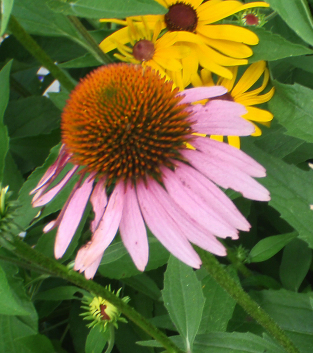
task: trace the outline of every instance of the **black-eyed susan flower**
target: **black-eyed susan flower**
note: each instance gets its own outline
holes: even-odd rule
[[[243,152],[223,143],[193,134],[250,135],[254,130],[254,125],[239,116],[247,112],[242,105],[231,101],[211,100],[204,106],[193,102],[226,94],[226,89],[222,87],[198,87],[181,92],[149,67],[122,63],[100,67],[85,77],[72,92],[62,115],[62,138],[63,144],[57,159],[48,169],[33,192],[33,206],[37,207],[45,205],[57,195],[72,176],[78,173],[80,177],[58,217],[44,228],[46,232],[58,226],[55,244],[55,258],[63,256],[78,226],[88,201],[92,204],[95,216],[91,224],[92,239],[79,250],[75,260],[74,269],[85,273],[86,278],[93,277],[101,261],[104,252],[119,231],[123,242],[138,269],[143,271],[148,261],[148,246],[146,226],[173,255],[190,266],[199,268],[202,261],[189,242],[218,255],[226,255],[225,248],[215,237],[238,239],[238,230],[249,231],[250,225],[231,201],[216,185],[233,189],[254,200],[269,200],[269,192],[252,178],[265,176],[264,168]],[[55,185],[51,184],[69,162],[73,168]],[[193,149],[187,149],[187,143],[192,143]]]
[[[218,98],[236,102],[244,105],[247,111],[242,117],[249,121],[267,125],[273,118],[273,114],[266,110],[253,106],[267,102],[271,99],[274,93],[274,87],[264,94],[260,94],[267,86],[269,79],[269,73],[264,60],[256,63],[251,64],[240,78],[236,84],[238,69],[238,67],[229,68],[233,73],[233,77],[231,80],[221,77],[217,80],[216,85],[224,86],[227,90],[226,94]],[[201,70],[201,77],[195,74],[192,78],[192,82],[194,86],[211,86],[215,84],[213,80],[211,73],[206,70]],[[239,148],[240,146],[240,140],[239,136],[228,136],[228,143]],[[260,136],[262,133],[261,128],[255,124],[255,131],[250,135],[255,136]],[[259,88],[251,89],[262,76],[263,76],[263,80]],[[223,141],[223,136],[212,136],[215,140]]]
[[[198,70],[199,65],[220,76],[230,79],[232,78],[232,73],[228,66],[247,65],[247,57],[251,56],[253,52],[249,45],[257,45],[259,40],[256,34],[246,28],[230,24],[223,24],[218,22],[232,15],[250,8],[261,7],[268,7],[268,4],[260,1],[243,4],[239,1],[221,0],[212,0],[208,1],[198,0],[155,0],[168,9],[168,12],[164,15],[155,15],[143,16],[149,28],[154,28],[159,21],[161,24],[161,29],[165,29],[172,33],[176,33],[176,43],[180,41],[190,47],[191,51],[190,55],[182,60],[183,68],[183,76],[189,77]],[[130,42],[129,33],[128,22],[114,19],[106,19],[105,22],[112,21],[126,26],[106,38],[99,46],[106,52],[108,52],[116,48],[116,42],[123,41],[126,43]],[[142,17],[132,17],[133,20],[142,23]]]
[[[191,50],[185,45],[174,45],[176,42],[176,33],[167,33],[161,37],[159,37],[162,28],[159,20],[153,29],[150,29],[142,16],[142,22],[136,22],[130,18],[126,19],[128,32],[128,37],[129,42],[125,43],[125,37],[122,41],[120,38],[112,38],[112,42],[115,46],[106,46],[104,42],[100,43],[100,48],[106,52],[111,48],[115,47],[120,52],[113,55],[121,61],[137,64],[142,64],[143,67],[149,66],[160,73],[161,75],[171,79],[171,72],[176,71],[181,71],[183,67],[181,61],[181,59],[189,55]]]

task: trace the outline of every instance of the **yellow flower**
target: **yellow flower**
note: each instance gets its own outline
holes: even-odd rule
[[[267,126],[274,116],[269,111],[255,107],[254,105],[262,104],[270,100],[274,93],[274,87],[264,94],[259,95],[265,88],[269,80],[269,73],[264,60],[250,65],[235,85],[237,75],[238,67],[229,68],[233,74],[233,79],[228,79],[220,77],[217,82],[216,85],[224,86],[228,91],[224,96],[224,100],[232,100],[245,106],[247,113],[241,117],[253,123],[255,127],[255,131],[251,136],[260,136],[262,133],[261,129],[255,124],[252,122],[257,122]],[[204,69],[201,72],[201,78],[197,74],[193,76],[191,81],[194,86],[210,86],[215,85],[210,72]],[[238,136],[228,136],[228,143],[238,148],[240,147],[240,140]],[[260,78],[264,73],[263,81],[260,87],[252,90],[249,90]],[[212,136],[210,137],[223,142],[223,136]]]
[[[149,66],[159,72],[162,77],[166,75],[168,79],[172,78],[167,75],[174,71],[178,71],[182,70],[181,59],[190,53],[190,49],[184,45],[178,45],[174,46],[176,34],[174,33],[167,33],[158,39],[159,35],[162,29],[160,20],[158,21],[153,29],[149,28],[143,17],[141,22],[137,22],[130,18],[126,18],[128,34],[127,43],[119,38],[109,38],[119,52],[113,55],[120,60],[135,64],[142,64],[142,66]],[[106,52],[113,46],[106,46],[107,40],[105,40],[100,44],[100,48]]]
[[[191,51],[190,55],[182,59],[183,70],[183,77],[189,77],[198,70],[199,65],[223,77],[230,79],[232,78],[232,71],[227,67],[247,64],[247,57],[251,56],[253,52],[248,45],[254,45],[258,44],[259,38],[254,33],[246,28],[229,24],[216,24],[216,22],[246,9],[258,7],[269,7],[267,3],[261,1],[243,4],[239,1],[227,0],[212,0],[205,2],[202,0],[155,0],[169,10],[166,15],[153,15],[143,16],[149,28],[154,28],[160,20],[161,30],[166,28],[170,33],[176,33],[175,42],[182,42],[190,47]],[[100,45],[101,49],[108,52],[116,48],[116,42],[126,43],[130,42],[128,25],[127,21],[111,19],[105,19],[101,22],[114,22],[126,26],[106,38]],[[142,17],[131,17],[135,21],[142,24]]]

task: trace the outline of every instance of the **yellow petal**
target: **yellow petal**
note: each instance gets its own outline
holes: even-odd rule
[[[254,45],[258,44],[259,40],[256,34],[246,28],[241,27],[233,25],[223,24],[219,24],[215,25],[207,25],[199,27],[200,29],[196,31],[208,38],[217,39],[227,40],[237,42],[246,43],[244,44]]]
[[[247,60],[243,59],[239,59],[233,58],[226,56],[207,46],[203,45],[199,46],[199,50],[201,50],[203,54],[209,58],[216,63],[217,63],[222,66],[235,66],[242,65],[246,64]]]
[[[274,86],[270,91],[262,95],[257,95],[253,96],[245,97],[244,93],[238,100],[241,104],[246,105],[255,105],[264,103],[269,101],[273,96],[275,91]]]
[[[224,54],[231,57],[238,58],[246,58],[250,57],[253,53],[252,49],[248,46],[245,44],[237,42],[226,40],[216,39],[212,39],[207,37],[201,36],[204,43]]]
[[[195,50],[192,45],[191,48],[190,46],[191,52],[189,56],[182,58],[183,71],[182,75],[182,79],[185,86],[185,87],[189,84],[191,80],[191,76],[197,72],[198,71],[199,63],[198,58]]]
[[[256,124],[252,123],[253,124],[255,128],[255,132],[250,135],[256,137],[262,135],[262,131]]]
[[[173,71],[177,71],[182,69],[182,64],[177,59],[169,57],[166,55],[160,55],[159,53],[155,53],[153,57],[153,59],[158,65],[167,70]]]
[[[213,23],[223,19],[243,10],[256,7],[269,7],[269,4],[262,2],[254,2],[243,4],[238,1],[232,1],[228,0],[230,1],[216,2],[212,3],[212,1],[209,1],[203,4],[198,8],[197,12],[199,19],[199,21],[203,21],[207,23]]]
[[[207,85],[203,82],[203,81],[198,74],[199,73],[195,73],[191,75],[191,82],[194,87],[198,87]]]
[[[254,107],[246,106],[247,113],[244,115],[243,116],[246,120],[260,122],[267,122],[272,120],[273,118],[273,114],[269,112],[269,111]]]
[[[264,72],[264,75],[262,84],[259,88],[246,92],[243,94],[245,98],[247,97],[251,97],[256,95],[263,91],[267,85],[267,84],[269,80],[269,70],[266,68]]]
[[[210,57],[205,56],[202,52],[198,51],[198,56],[199,62],[202,67],[207,69],[212,72],[215,73],[220,76],[230,79],[233,77],[232,72],[228,69],[212,61]]]
[[[228,69],[231,71],[233,75],[232,79],[228,79],[220,77],[217,82],[217,85],[221,85],[225,87],[228,91],[229,92],[231,92],[232,89],[236,80],[238,69],[238,67],[232,67]]]
[[[208,86],[213,86],[214,84],[214,83],[211,72],[205,69],[202,69],[200,75],[201,73],[201,77],[203,85]]]
[[[253,86],[261,76],[263,73],[265,69],[265,61],[260,61],[249,66],[240,79],[237,83],[232,92],[233,97],[235,98],[243,93]]]
[[[196,9],[200,6],[203,1],[204,0],[190,0],[187,2],[191,5],[192,5],[193,8]]]
[[[240,149],[240,140],[239,136],[227,136],[228,144],[236,148]]]
[[[125,44],[130,42],[128,27],[125,27],[115,32],[111,35],[104,39],[99,45],[101,50],[106,53],[111,51],[117,47],[117,43]]]
[[[217,135],[210,135],[210,138],[217,141],[222,142],[223,142],[223,136]]]

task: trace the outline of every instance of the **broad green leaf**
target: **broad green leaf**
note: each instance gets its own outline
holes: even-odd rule
[[[307,2],[304,0],[283,0],[285,1],[277,0],[268,0],[268,2],[275,11],[282,17],[289,27],[293,29],[298,35],[300,37],[309,44],[313,46],[313,23],[312,16],[309,9]]]
[[[4,270],[0,266],[0,301],[6,305],[0,305],[0,314],[5,315],[29,315],[29,312],[27,311],[16,301],[15,296],[11,289],[6,277]]]
[[[313,345],[313,334],[312,336],[313,328],[313,309],[310,302],[310,298],[312,298],[312,293],[301,294],[281,289],[283,290],[270,290],[250,293],[252,296],[260,305],[278,324],[285,331],[295,344],[299,348],[300,352],[309,353],[311,352]]]
[[[62,1],[50,0],[48,3],[52,10],[68,15],[91,18],[121,18],[138,15],[151,15],[164,14],[168,11],[157,2],[152,0],[132,0],[131,2],[127,0],[106,0],[105,2],[102,0],[88,0]]]
[[[309,142],[313,142],[313,103],[312,98],[313,94],[313,90],[295,83],[294,85],[290,85],[279,83],[278,81],[274,81],[275,91],[274,97],[270,100],[269,105],[270,110],[281,125],[282,125],[287,129],[286,134],[290,135]]]
[[[17,167],[15,162],[12,157],[12,156],[9,150],[8,152],[5,159],[5,165],[3,179],[3,185],[9,185],[9,190],[13,192],[13,196],[11,197],[17,198],[18,193],[23,184],[24,180],[20,172]]]
[[[95,327],[90,330],[90,331],[87,337],[86,342],[85,349],[85,353],[102,353],[104,350],[104,348],[109,337],[109,336],[108,332],[100,332],[99,327]]]
[[[312,259],[312,250],[308,248],[308,244],[301,240],[295,239],[285,247],[283,254],[282,261],[280,267],[280,278],[282,283],[285,288],[294,291],[298,291],[299,287],[309,271]]]
[[[21,349],[18,351],[25,353],[55,353],[55,350],[50,340],[45,336],[40,334],[35,334],[37,335],[31,335],[20,338],[16,341],[17,345]]]
[[[1,24],[0,37],[2,37],[6,30],[7,24],[8,24],[11,13],[13,6],[14,0],[2,0],[1,3]]]
[[[283,353],[286,351],[284,349],[277,345],[249,332],[245,333],[240,333],[236,332],[232,333],[213,332],[206,334],[198,335],[195,340],[193,353],[262,353]]]
[[[5,115],[5,121],[8,127],[9,133],[11,138],[21,138],[29,136],[34,136],[42,134],[48,134],[53,130],[58,128],[60,119],[60,112],[48,98],[40,96],[34,96],[27,98],[21,98],[17,100],[12,100],[8,105]]]
[[[92,67],[101,65],[102,63],[100,62],[93,56],[89,53],[86,54],[82,56],[66,62],[59,65],[59,67],[64,68],[77,68]]]
[[[180,334],[183,338],[186,351],[192,351],[193,342],[199,329],[205,301],[202,290],[201,282],[197,278],[194,270],[171,255],[166,269],[164,280],[164,287],[162,294],[165,306],[175,326]]]
[[[264,152],[247,141],[250,139],[243,139],[242,143],[242,147],[250,155],[265,167],[267,171],[267,176],[257,180],[267,187],[271,194],[271,199],[268,204],[280,212],[282,218],[288,222],[299,234],[299,238],[307,242],[312,249],[313,247],[313,215],[309,205],[313,203],[312,171],[304,171],[294,166],[288,164]]]
[[[2,181],[4,168],[5,159],[9,148],[9,139],[8,135],[7,128],[3,123],[3,118],[8,102],[9,98],[10,86],[10,73],[12,62],[11,60],[4,66],[0,72],[0,130],[0,182]]]
[[[261,60],[274,61],[280,59],[309,54],[313,54],[312,50],[302,45],[293,43],[287,40],[283,37],[277,34],[267,31],[263,28],[249,28],[258,35],[259,39],[260,39],[259,44],[253,47],[253,55],[249,59],[249,63],[256,62]],[[267,50],[270,46],[271,50]]]
[[[222,287],[205,271],[203,270],[205,273],[205,277],[201,279],[202,287],[203,294],[205,298],[205,302],[201,322],[199,329],[199,334],[208,333],[214,331],[226,331],[228,323],[232,316],[236,303]],[[198,279],[199,275],[202,271],[202,269],[196,272]],[[231,268],[227,268],[227,271],[230,272]],[[234,272],[229,274],[235,276]]]
[[[61,286],[54,288],[41,292],[37,293],[34,297],[34,300],[42,300],[53,301],[79,299],[81,298],[74,294],[79,293],[85,295],[89,294],[88,293],[88,292],[78,287],[72,286]]]
[[[298,235],[297,231],[285,234],[277,235],[268,237],[258,242],[251,250],[248,258],[249,262],[261,262],[266,260],[270,258],[280,251],[280,250],[294,239]]]
[[[134,276],[140,274],[140,272],[135,266],[122,241],[118,240],[111,244],[105,252],[98,270],[103,276],[110,278],[120,279],[129,277]],[[149,261],[145,271],[155,269],[163,265],[168,261],[169,253],[157,239],[153,237],[148,237],[149,243]]]
[[[147,275],[143,272],[142,274],[128,278],[123,279],[123,283],[133,288],[139,292],[144,294],[154,300],[159,300],[161,295],[161,293],[155,282]]]
[[[48,94],[50,99],[59,110],[63,110],[64,107],[68,98],[69,98],[69,94],[65,92],[59,92],[57,93],[53,92]]]

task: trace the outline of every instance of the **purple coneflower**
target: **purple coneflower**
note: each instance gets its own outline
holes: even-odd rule
[[[89,199],[95,215],[91,225],[92,239],[77,252],[74,269],[85,273],[85,278],[92,278],[96,272],[104,252],[119,231],[124,244],[138,269],[143,272],[148,261],[148,246],[146,226],[173,255],[194,268],[199,268],[202,262],[190,242],[216,255],[226,255],[225,248],[215,237],[238,239],[238,230],[249,231],[250,225],[227,196],[217,186],[234,189],[247,198],[264,201],[269,200],[269,192],[252,177],[265,177],[265,169],[243,152],[226,144],[195,134],[249,136],[254,130],[253,124],[239,117],[247,112],[242,105],[234,102],[215,99],[203,105],[194,102],[225,94],[227,90],[223,87],[199,87],[179,92],[167,81],[150,68],[144,68],[139,65],[114,64],[98,68],[82,80],[72,92],[62,115],[62,146],[57,160],[48,169],[34,190],[33,207],[44,206],[58,194],[75,173],[81,175],[56,220],[46,225],[45,232],[58,227],[55,245],[55,258],[62,257],[73,237]],[[50,186],[68,163],[74,166],[56,185]]]

